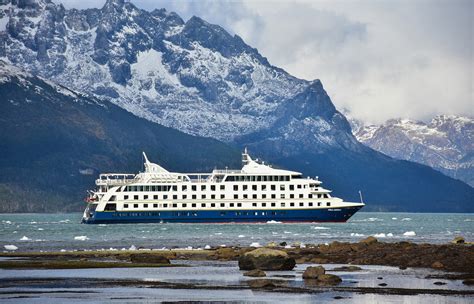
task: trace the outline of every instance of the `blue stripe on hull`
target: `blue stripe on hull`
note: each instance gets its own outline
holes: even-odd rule
[[[352,215],[358,211],[361,207],[346,207],[348,208],[326,209],[280,210],[269,210],[207,211],[147,211],[95,212],[93,216],[82,222],[90,224],[113,223],[155,223],[159,222],[182,223],[220,223],[243,222],[265,222],[269,221],[296,222],[346,222]]]

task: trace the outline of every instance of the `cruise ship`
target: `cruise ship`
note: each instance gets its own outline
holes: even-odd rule
[[[302,173],[274,168],[264,163],[252,159],[246,149],[242,154],[243,166],[241,170],[214,170],[210,173],[180,173],[170,172],[157,164],[150,162],[144,152],[144,172],[136,174],[123,174],[119,173],[101,174],[96,181],[96,190],[90,192],[86,199],[87,205],[81,222],[89,224],[118,223],[160,223],[175,222],[186,223],[269,222],[345,222],[364,205],[363,201],[357,203],[345,202],[341,199],[331,195],[331,191],[323,188],[318,178],[304,178]]]

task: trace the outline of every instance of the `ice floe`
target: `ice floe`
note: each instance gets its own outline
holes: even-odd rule
[[[131,246],[128,250],[134,251],[137,250],[137,249],[135,245],[131,245]]]
[[[4,245],[4,248],[7,250],[14,251],[18,249],[18,247],[14,245]]]
[[[207,245],[203,248],[207,250],[211,249],[211,246]]]
[[[84,235],[83,235],[81,236],[76,236],[75,235],[74,240],[85,241],[90,239],[86,236]]]
[[[385,238],[386,236],[386,234],[384,233],[379,233],[372,235],[377,238]]]
[[[32,240],[26,236],[24,236],[19,240],[22,241],[27,241]]]
[[[238,238],[244,238],[246,236],[244,235],[238,235]]]
[[[403,234],[405,236],[416,236],[416,233],[413,231],[408,231]]]
[[[361,237],[365,235],[363,234],[355,233],[351,233],[350,236],[355,237]]]
[[[312,229],[319,230],[330,230],[330,228],[326,227],[318,226],[315,226],[311,227]]]
[[[402,218],[401,221],[410,221],[413,219],[409,218]]]

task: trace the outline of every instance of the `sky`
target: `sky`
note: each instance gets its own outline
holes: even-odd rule
[[[369,123],[381,123],[390,118],[407,118],[426,121],[439,114],[454,114],[474,117],[474,0],[401,0],[397,1],[375,0],[300,0],[296,1],[256,0],[213,1],[207,0],[131,0],[137,7],[148,10],[163,8],[177,13],[185,20],[195,15],[211,23],[218,24],[231,33],[241,36],[246,43],[254,47],[274,65],[282,68],[296,77],[309,80],[320,79],[338,110],[346,109],[354,117]],[[101,7],[105,0],[54,0],[69,8]]]

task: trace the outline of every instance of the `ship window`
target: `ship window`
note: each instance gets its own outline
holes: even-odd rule
[[[305,205],[303,204],[305,203],[301,202],[300,201],[299,206],[303,207]]]
[[[318,206],[321,206],[321,202],[318,202]]]
[[[321,198],[321,194],[317,194],[317,197],[320,198]]]
[[[285,189],[285,185],[280,185],[280,191],[284,191]]]
[[[244,191],[248,189],[248,186],[247,185],[243,185],[242,187]]]
[[[206,185],[201,185],[201,191],[205,191],[206,189]]]
[[[237,207],[242,207],[242,203],[237,203]]]
[[[262,199],[266,199],[266,194],[262,194]]]
[[[138,200],[139,198],[139,196],[138,195],[134,195],[134,200]]]
[[[220,188],[220,190],[225,190],[225,185],[221,185]]]
[[[252,203],[253,208],[254,207],[257,207],[257,203]]]
[[[107,203],[104,209],[104,211],[116,211],[116,204],[114,203]]]
[[[194,203],[191,205],[194,209],[196,207],[196,203]]]
[[[257,176],[257,181],[262,181],[262,176]]]
[[[262,207],[266,207],[266,203],[262,203]]]
[[[308,198],[312,199],[310,198],[313,198],[313,196],[314,195],[310,194],[309,193]]]
[[[238,199],[238,195],[236,194],[234,194],[234,199]]]
[[[250,176],[250,181],[254,182],[256,179],[256,177],[254,176]]]
[[[129,186],[125,186],[123,191],[126,192],[130,191],[129,190]]]
[[[182,191],[187,191],[187,186],[185,185],[182,186]]]
[[[294,194],[290,194],[290,198],[294,198]]]
[[[297,186],[298,189],[301,189],[302,187],[301,183],[300,185],[299,183]]]
[[[309,202],[309,206],[312,207],[313,206],[313,202]]]
[[[158,195],[154,195],[153,198],[155,200],[159,199],[158,198]]]
[[[216,196],[213,194],[211,195],[211,199],[215,199]]]
[[[163,199],[166,199],[164,200],[168,199],[168,195],[163,195]]]
[[[252,189],[253,191],[257,191],[257,185],[252,185]]]
[[[266,185],[262,185],[261,188],[262,191],[266,190]]]
[[[124,198],[124,200],[128,200],[129,196],[127,195],[125,195]]]
[[[282,199],[286,198],[285,197],[285,194],[281,194],[280,197]]]
[[[211,207],[215,207],[215,203],[211,203]]]
[[[196,191],[197,190],[197,186],[196,185],[192,185],[192,191]]]
[[[246,194],[244,194],[243,197],[243,199],[248,199],[248,195]]]
[[[206,203],[201,203],[201,207],[206,207]],[[194,203],[193,205],[195,205]]]
[[[166,202],[164,205],[163,203],[163,208],[167,208],[168,206],[168,204]]]
[[[124,204],[124,208],[128,208],[130,206],[128,204]]]
[[[267,176],[263,176],[263,181],[266,181],[264,182],[268,181],[268,177]]]
[[[271,198],[274,199],[276,198],[276,194],[271,194]]]
[[[285,181],[290,181],[290,176],[285,176]]]
[[[220,203],[220,207],[225,207],[225,203]]]
[[[225,198],[225,195],[223,194],[221,194],[220,198],[223,199]]]
[[[271,203],[271,207],[275,207],[276,205],[276,203]]]
[[[173,202],[172,207],[176,208],[178,206],[176,205],[178,204],[174,203]]]
[[[148,204],[144,204],[143,206],[144,208],[148,208]]]
[[[234,185],[233,188],[234,191],[238,191],[238,185]]]
[[[294,190],[294,185],[290,185],[289,188],[289,190]]]
[[[225,181],[230,182],[230,181],[234,181],[234,176],[227,176],[225,180]]]
[[[178,198],[178,196],[177,195],[173,195],[173,198],[174,200]]]
[[[158,204],[153,204],[154,209],[155,208],[158,208]]]
[[[138,208],[139,205],[138,204],[134,204],[133,206],[134,208]]]
[[[299,198],[304,198],[304,194],[299,194]]]
[[[144,195],[144,200],[148,199],[148,195]]]
[[[290,204],[290,207],[294,207],[295,205],[292,201]]]
[[[332,204],[329,202],[327,202],[326,205],[329,206]]]
[[[205,194],[201,196],[202,199],[206,199],[206,195]]]
[[[271,190],[275,191],[276,189],[276,185],[271,185]]]
[[[285,203],[281,203],[281,207],[285,207]]]
[[[187,199],[187,195],[182,195],[182,199]]]
[[[184,203],[182,205],[183,208],[187,207],[187,205],[188,204]]]
[[[175,184],[173,187],[172,185],[172,190],[175,191],[177,191],[177,187]]]
[[[255,194],[253,194],[252,197],[253,199],[257,199],[257,195]]]
[[[197,195],[192,195],[192,199],[197,199]]]
[[[215,185],[211,185],[210,189],[211,187],[211,191],[215,191],[216,190],[216,186]]]
[[[148,192],[149,190],[150,192],[150,186],[144,186],[144,191]]]
[[[324,198],[328,198],[328,194],[324,194],[323,196]]]
[[[234,207],[234,203],[230,203],[230,207]]]

